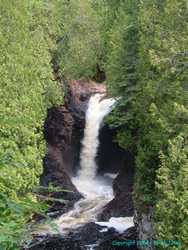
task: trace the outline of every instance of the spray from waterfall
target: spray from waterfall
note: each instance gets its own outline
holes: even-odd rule
[[[59,233],[65,234],[85,224],[90,222],[94,222],[102,226],[111,228],[112,227],[119,231],[123,231],[129,227],[134,226],[133,222],[133,218],[110,218],[109,222],[98,222],[97,217],[102,211],[104,207],[109,201],[113,199],[112,182],[104,176],[102,176],[99,178],[95,178],[97,168],[95,160],[96,155],[99,144],[99,140],[98,138],[101,125],[104,118],[112,109],[116,101],[116,100],[111,98],[105,99],[103,94],[96,94],[91,97],[89,102],[88,107],[86,114],[86,124],[84,132],[84,138],[82,142],[83,145],[80,158],[81,158],[81,169],[78,176],[71,179],[73,183],[83,195],[84,198],[75,203],[74,207],[69,211],[61,216],[54,222],[57,226]],[[53,228],[49,227],[49,225],[44,225],[40,232],[43,233],[48,232],[52,233],[56,233]]]
[[[80,158],[81,160],[81,169],[79,174],[79,178],[82,179],[92,179],[95,177],[97,168],[95,160],[99,143],[99,139],[98,139],[100,127],[102,122],[104,118],[112,109],[114,104],[115,104],[116,100],[112,98],[104,98],[104,94],[96,94],[90,97],[87,111],[86,114],[86,124],[84,132],[84,138],[82,142],[82,149]]]

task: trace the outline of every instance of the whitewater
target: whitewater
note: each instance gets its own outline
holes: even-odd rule
[[[84,198],[75,203],[73,209],[59,217],[59,218],[55,220],[56,230],[50,229],[50,233],[55,233],[55,231],[59,233],[64,235],[72,230],[84,225],[85,224],[90,222],[94,222],[102,226],[115,228],[117,231],[122,232],[128,228],[133,226],[133,217],[121,218],[112,218],[107,222],[97,221],[97,217],[103,209],[106,204],[113,199],[112,182],[116,175],[105,174],[104,176],[97,176],[97,165],[95,161],[99,144],[99,133],[103,123],[104,118],[110,113],[114,106],[116,102],[116,100],[112,98],[105,98],[105,94],[96,94],[90,97],[86,114],[86,121],[84,133],[84,137],[82,143],[82,147],[80,157],[80,169],[76,177],[72,178],[72,181]],[[49,226],[48,231],[49,233]]]

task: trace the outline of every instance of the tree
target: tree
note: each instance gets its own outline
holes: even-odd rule
[[[2,0],[0,3],[0,13],[1,17],[0,22],[0,51],[1,55],[0,72],[1,79],[0,88],[0,179],[0,236],[0,249],[16,249],[20,242],[24,232],[26,222],[30,219],[33,211],[40,210],[35,197],[31,194],[32,190],[39,182],[39,177],[42,172],[42,160],[45,150],[45,146],[42,133],[42,130],[47,108],[52,104],[63,102],[60,88],[57,83],[53,81],[52,67],[50,63],[51,59],[51,55],[49,49],[55,49],[53,40],[50,33],[50,26],[53,22],[47,19],[47,15],[41,15],[48,7],[48,2],[44,1],[28,1],[24,0],[8,1]],[[49,93],[49,87],[53,93]],[[38,21],[39,16],[41,17]]]

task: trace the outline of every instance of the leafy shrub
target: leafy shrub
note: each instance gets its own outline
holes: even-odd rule
[[[40,207],[33,195],[29,195],[30,191],[39,183],[39,177],[42,172],[42,160],[45,150],[45,146],[42,133],[42,130],[47,108],[54,103],[62,103],[63,101],[60,87],[53,80],[51,61],[51,56],[49,49],[54,50],[55,48],[53,39],[50,33],[50,26],[53,22],[48,15],[43,15],[47,9],[49,3],[46,1],[28,1],[24,0],[8,1],[2,0],[0,3],[0,41],[0,51],[1,55],[0,62],[0,139],[0,211],[0,248],[8,250],[17,248],[25,231],[25,223],[30,219],[33,212],[40,211]]]
[[[93,77],[96,72],[98,62],[100,58],[101,52],[100,21],[101,17],[97,15],[96,11],[92,6],[92,1],[86,0],[85,1],[79,0],[74,0],[64,4],[63,15],[63,31],[62,38],[59,44],[59,57],[62,73],[68,78]]]

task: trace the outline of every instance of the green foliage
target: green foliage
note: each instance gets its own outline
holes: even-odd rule
[[[59,44],[59,59],[62,71],[64,75],[68,78],[91,77],[95,75],[98,61],[99,61],[101,54],[101,43],[100,30],[99,26],[101,17],[97,15],[95,10],[92,6],[92,1],[88,0],[75,0],[68,2],[70,3],[65,2],[62,15],[63,15],[63,23],[62,38]]]
[[[20,238],[23,234],[25,224],[31,216],[34,211],[40,210],[40,207],[34,198],[29,198],[28,194],[39,182],[38,178],[42,172],[42,160],[45,149],[42,133],[42,129],[47,108],[53,104],[62,103],[62,97],[61,90],[57,83],[53,80],[52,67],[50,63],[51,59],[51,55],[48,49],[55,50],[54,39],[58,32],[54,29],[54,36],[52,37],[51,29],[55,21],[51,19],[49,11],[53,11],[53,4],[47,1],[28,1],[24,0],[8,1],[2,0],[0,3],[0,52],[1,56],[0,61],[0,76],[1,80],[0,87],[0,187],[0,207],[1,211],[0,220],[0,249],[15,249],[20,242]],[[39,209],[35,208],[39,206]]]
[[[187,135],[188,111],[187,107],[188,55],[187,43],[188,31],[188,6],[186,0],[122,0],[118,1],[98,0],[77,0],[67,1],[55,0],[51,1],[37,0],[28,1],[24,0],[9,1],[1,0],[0,5],[0,50],[1,54],[0,63],[0,138],[0,208],[2,215],[0,222],[0,249],[15,249],[21,241],[20,235],[26,232],[25,224],[31,217],[34,210],[40,212],[41,207],[37,204],[35,196],[30,194],[32,190],[38,183],[38,178],[42,172],[42,159],[45,149],[41,131],[47,108],[51,105],[56,105],[62,103],[62,96],[60,88],[53,78],[51,62],[52,56],[56,56],[57,62],[60,66],[62,75],[67,78],[93,77],[96,73],[97,68],[104,70],[107,77],[107,84],[110,96],[121,97],[115,109],[108,119],[108,123],[118,131],[116,139],[121,147],[134,153],[136,169],[134,202],[138,210],[145,209],[151,205],[155,207],[155,222],[156,236],[163,239],[181,240],[182,250],[186,248],[188,231],[187,212],[188,208],[187,197],[187,156],[188,150]]]
[[[167,1],[148,0],[144,1],[123,1],[116,10],[116,17],[111,28],[109,39],[109,48],[106,65],[108,87],[112,96],[122,96],[116,108],[108,120],[111,126],[118,129],[117,139],[121,147],[132,151],[135,155],[136,170],[134,196],[136,206],[138,210],[144,210],[151,205],[156,207],[156,233],[158,237],[181,240],[183,250],[187,245],[187,233],[188,227],[186,221],[188,205],[187,200],[187,185],[183,179],[187,170],[187,114],[187,106],[188,94],[187,89],[188,73],[187,62],[188,64],[187,43],[188,30],[187,21],[188,7],[186,1]]]
[[[114,22],[109,36],[109,43],[108,55],[105,69],[106,67],[107,78],[110,92],[116,96],[121,96],[123,92],[126,98],[127,96],[127,103],[130,99],[130,93],[134,91],[134,86],[137,80],[137,75],[135,69],[137,63],[138,35],[137,12],[137,1],[125,1],[125,3],[120,5],[116,13],[117,17]],[[121,101],[126,102],[122,98]]]
[[[1,223],[0,228],[0,246],[2,250],[12,250],[19,249],[20,245],[27,243],[31,240],[29,233],[29,224],[25,225],[28,223],[28,219],[32,220],[32,213],[43,214],[47,208],[45,204],[39,203],[37,201],[32,194],[27,194],[27,197],[18,198],[18,199],[9,198],[5,194],[1,194],[0,197],[1,200],[0,205],[0,219]]]
[[[124,0],[116,1],[100,0],[92,1],[79,1],[63,2],[62,12],[64,17],[62,28],[63,37],[60,42],[58,50],[62,72],[66,78],[94,77],[97,65],[106,72],[109,94],[120,98],[116,107],[108,119],[109,125],[118,129],[117,139],[121,147],[134,153],[136,169],[134,196],[136,208],[145,210],[149,206],[156,206],[156,235],[172,238],[172,234],[176,235],[176,240],[182,234],[182,244],[186,245],[185,236],[187,232],[187,227],[183,221],[187,207],[183,208],[182,217],[176,216],[180,231],[176,230],[173,226],[175,219],[171,209],[164,211],[168,201],[180,214],[181,210],[178,203],[182,201],[184,205],[186,199],[185,194],[186,186],[183,182],[179,182],[179,178],[187,167],[183,160],[179,165],[177,176],[172,163],[173,157],[170,152],[172,145],[176,146],[180,139],[184,137],[179,157],[185,158],[184,148],[188,147],[185,140],[187,121],[187,101],[188,97],[186,83],[188,79],[187,64],[187,38],[188,34],[187,17],[187,4],[185,0],[167,0],[163,1],[159,0]],[[165,181],[159,185],[162,171],[164,178],[168,179],[166,174],[173,175],[173,185],[172,193],[175,197],[176,191],[184,190],[175,204],[166,194],[170,191],[165,189]],[[170,226],[164,230],[165,223]],[[169,185],[171,185],[172,179],[169,179]],[[165,215],[167,219],[162,221]]]
[[[188,127],[186,133],[181,134],[171,140],[168,141],[168,148],[166,153],[161,152],[160,157],[161,162],[159,170],[157,172],[156,186],[157,190],[158,200],[156,207],[156,211],[155,216],[157,237],[161,239],[175,239],[181,241],[181,248],[175,247],[171,249],[186,249],[188,242],[188,226],[187,228],[188,220],[188,207],[187,203],[188,199],[188,139],[187,141]]]

